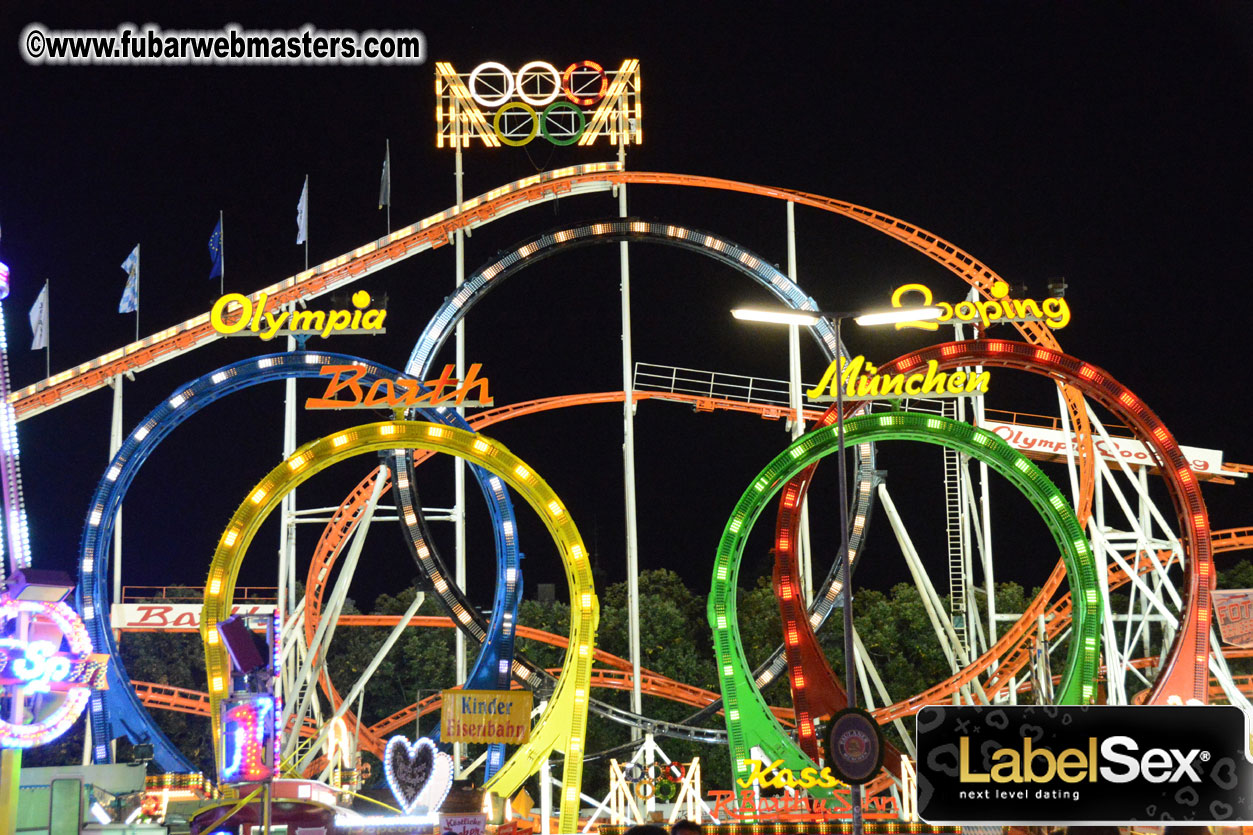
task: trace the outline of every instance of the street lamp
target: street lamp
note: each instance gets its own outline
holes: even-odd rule
[[[923,321],[937,319],[943,311],[937,307],[916,308],[902,308],[864,313],[742,308],[732,309],[731,314],[738,320],[794,326],[811,326],[823,319],[833,322],[836,348],[834,386],[836,393],[837,461],[841,555],[844,562],[844,578],[842,596],[847,702],[850,708],[857,708],[852,607],[852,567],[849,557],[847,491],[844,434],[843,391],[843,348],[840,333],[842,319],[852,319],[862,327],[910,321]],[[862,834],[861,787],[857,783],[850,785],[853,835]]]

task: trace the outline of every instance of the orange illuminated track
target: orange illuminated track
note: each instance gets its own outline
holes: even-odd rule
[[[975,340],[959,343],[950,343],[917,351],[883,364],[884,373],[903,373],[934,360],[940,370],[966,365],[1022,370],[1080,386],[1084,395],[1107,408],[1136,433],[1161,464],[1162,475],[1176,512],[1185,555],[1179,626],[1166,664],[1153,687],[1151,703],[1165,703],[1172,698],[1205,700],[1208,693],[1210,591],[1212,584],[1212,544],[1207,511],[1195,476],[1169,430],[1147,406],[1103,369],[1061,353],[1028,344],[1003,340]],[[1055,568],[1048,585],[1054,590],[1062,572]]]
[[[993,270],[938,236],[898,218],[851,203],[790,189],[776,188],[711,177],[653,172],[626,172],[617,163],[594,163],[536,175],[502,186],[250,295],[255,303],[262,292],[268,294],[267,310],[274,311],[283,305],[320,296],[417,253],[444,245],[458,229],[473,229],[519,209],[561,196],[603,191],[619,183],[649,184],[703,188],[737,192],[797,203],[852,219],[912,247],[951,271],[990,299],[993,285],[1003,280]],[[104,386],[115,375],[140,371],[220,338],[205,313],[11,394],[17,418],[21,420]],[[1090,513],[1095,471],[1090,426],[1080,397],[1071,386],[1061,387],[1079,440],[1080,494],[1077,516],[1084,525]],[[1041,322],[1014,323],[1027,342],[1060,351],[1052,332]]]
[[[200,691],[141,681],[131,681],[145,706],[208,717],[208,695]],[[676,682],[647,670],[642,670],[641,689],[646,693],[693,706],[703,707],[718,698],[716,693]],[[369,736],[381,738],[438,709],[441,698],[436,694],[362,729],[363,740]],[[1037,600],[1039,605],[1031,609],[1031,621],[1047,610],[1046,628],[1050,638],[1059,634],[1069,625],[1070,611],[1069,593],[1050,606],[1046,602],[1059,585],[1051,579]],[[595,650],[596,661],[616,669],[593,671],[593,686],[627,690],[631,688],[630,662],[601,650]],[[1253,548],[1253,526],[1214,531],[1215,553]],[[987,689],[989,697],[996,695],[1024,666],[1030,650],[1000,659],[1002,668]],[[399,616],[365,615],[345,615],[338,622],[344,626],[388,627],[399,623]],[[556,646],[566,646],[566,637],[530,627],[518,626],[518,636]],[[408,624],[415,627],[454,628],[451,618],[439,616],[414,616]],[[1030,637],[1032,630],[1026,629],[1013,636],[1006,634],[984,658],[992,656],[1000,646],[1021,646],[1021,639]],[[898,711],[904,702],[874,711],[881,724],[917,710]],[[926,693],[933,701],[950,696],[959,686],[944,682]],[[1234,659],[1253,657],[1253,649],[1228,647],[1224,651],[1225,658]],[[783,707],[771,707],[775,716],[791,725],[794,721],[793,710]],[[1253,676],[1235,676],[1242,692],[1253,692]],[[1130,580],[1124,572],[1110,579],[1111,592]],[[316,735],[316,726],[308,719],[302,729],[302,736],[310,737]],[[1135,568],[1142,574],[1152,570],[1147,560],[1138,558]],[[1134,661],[1136,666],[1149,666],[1157,662],[1156,657]]]
[[[304,620],[306,645],[312,647],[321,613],[323,598],[333,565],[358,524],[382,468],[376,469],[354,488],[333,514],[318,541],[306,578],[306,606]],[[470,419],[471,425],[477,429],[505,420],[539,412],[588,404],[622,402],[624,392],[603,392],[552,397],[513,404],[478,414]],[[731,410],[758,414],[765,418],[783,417],[782,411],[778,406],[683,394],[652,392],[636,392],[636,401],[655,398],[690,403],[698,410]],[[641,687],[647,692],[702,708],[719,698],[716,694],[696,688],[685,691],[686,686],[650,673],[641,682]],[[335,710],[339,709],[343,698],[324,669],[318,680]],[[361,726],[362,746],[367,750],[382,749],[383,742],[370,727]],[[628,661],[597,651],[596,659],[627,671],[632,668]],[[357,732],[357,717],[349,709],[343,716],[350,731]],[[414,457],[415,467],[432,454],[416,450]],[[390,476],[378,492],[380,496],[390,489]],[[603,687],[616,688],[616,680],[604,679]],[[517,634],[527,638],[526,629],[519,626]],[[812,410],[811,417],[816,418],[820,413]],[[349,623],[348,619],[340,618],[339,623]],[[625,688],[631,689],[629,678]],[[565,640],[556,645],[566,646]]]

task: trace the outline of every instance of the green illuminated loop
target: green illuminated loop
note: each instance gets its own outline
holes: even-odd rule
[[[288,493],[315,474],[346,458],[383,451],[420,449],[451,454],[478,465],[504,481],[535,509],[553,538],[563,562],[571,594],[571,618],[568,649],[559,679],[547,707],[532,729],[530,740],[519,748],[484,787],[501,795],[513,794],[556,748],[565,756],[560,805],[560,831],[571,832],[577,827],[582,767],[586,733],[589,688],[599,610],[585,546],[566,508],[549,486],[524,463],[503,446],[485,436],[439,424],[411,421],[390,421],[353,427],[301,446],[252,489],[230,521],[215,551],[206,588],[201,621],[215,743],[220,739],[219,707],[230,686],[229,656],[217,636],[216,625],[233,610],[235,585],[247,548],[264,521]]]
[[[543,110],[539,120],[540,131],[547,140],[556,146],[566,146],[574,144],[581,137],[586,126],[586,117],[580,108],[567,101],[558,101],[551,104]],[[569,136],[563,139],[555,137],[549,129],[549,117],[558,110],[571,112],[577,118],[577,127],[571,131]]]
[[[1062,556],[1073,595],[1074,631],[1055,700],[1059,704],[1089,704],[1095,696],[1100,657],[1099,649],[1101,618],[1098,573],[1094,555],[1070,506],[1049,478],[1036,466],[996,434],[945,418],[909,413],[891,413],[851,418],[843,423],[846,446],[893,440],[915,440],[955,449],[987,464],[1019,489],[1041,515]],[[772,460],[740,498],[726,526],[716,554],[707,616],[713,631],[716,662],[723,699],[733,767],[737,778],[748,775],[752,748],[760,747],[768,761],[783,760],[781,767],[796,772],[815,765],[775,719],[755,683],[743,649],[736,614],[737,577],[745,545],[758,516],[779,490],[799,472],[838,449],[837,427],[833,425],[805,434]],[[829,796],[830,791],[814,787],[809,793]]]

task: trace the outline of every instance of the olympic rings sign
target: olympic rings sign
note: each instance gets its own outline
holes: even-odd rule
[[[632,791],[636,798],[646,800],[654,796],[662,802],[670,802],[677,794],[681,783],[686,779],[689,763],[672,762],[664,768],[656,764],[650,764],[646,768],[632,762],[623,767],[622,772],[624,781],[632,785]]]
[[[504,144],[517,147],[529,144],[539,133],[553,145],[566,146],[576,143],[583,134],[588,119],[583,109],[597,105],[605,96],[610,82],[602,66],[592,61],[585,60],[570,64],[562,73],[550,62],[530,61],[515,72],[499,62],[483,62],[470,73],[467,86],[471,97],[479,106],[496,112],[491,123],[494,134]]]

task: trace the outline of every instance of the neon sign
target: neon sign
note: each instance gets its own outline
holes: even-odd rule
[[[464,382],[453,377],[455,366],[446,364],[438,379],[421,383],[413,378],[377,379],[367,392],[359,384],[367,369],[358,365],[323,365],[319,375],[331,377],[322,397],[306,399],[305,409],[338,409],[362,407],[404,409],[419,406],[438,406],[451,402],[458,406],[466,404],[467,396],[476,389],[480,394],[474,405],[491,405],[493,400],[489,393],[487,378],[477,377],[482,365],[474,362],[469,368]],[[341,390],[350,395],[347,399],[335,397]]]
[[[820,823],[851,818],[852,807],[849,787],[844,786],[835,790],[833,800],[813,798],[803,794],[768,797],[755,797],[753,790],[743,789],[737,798],[734,792],[727,790],[712,790],[709,795],[713,807],[712,814],[717,820],[735,823],[763,822]],[[862,817],[867,820],[895,821],[901,818],[896,798],[889,796],[862,797]]]
[[[353,310],[314,311],[310,310],[270,312],[266,310],[268,294],[261,292],[255,304],[248,296],[238,293],[225,294],[213,305],[210,315],[211,324],[216,331],[224,335],[233,335],[245,330],[265,341],[272,339],[286,326],[291,335],[319,335],[324,338],[334,333],[349,331],[384,333],[384,322],[388,311],[381,309],[367,309],[372,301],[369,293],[363,290],[352,294]]]
[[[946,302],[934,302],[931,289],[921,284],[907,284],[897,288],[892,294],[891,303],[894,308],[919,306],[940,308],[941,314],[933,321],[911,321],[896,323],[895,329],[912,328],[934,331],[938,329],[938,322],[958,321],[967,322],[978,321],[985,328],[993,324],[1042,320],[1051,329],[1061,329],[1070,322],[1071,313],[1065,298],[1048,298],[1041,301],[1009,298],[1009,285],[1002,281],[995,281],[990,288],[992,299],[967,300],[954,304]],[[904,297],[914,292],[922,298],[905,304]]]
[[[94,654],[85,625],[67,604],[13,599],[3,596],[0,600],[0,686],[14,699],[24,700],[29,696],[39,696],[37,711],[27,709],[26,724],[11,723],[0,717],[0,747],[27,748],[46,744],[59,736],[73,724],[87,703],[91,688],[103,688],[106,656]],[[17,622],[25,615],[28,623],[26,640],[17,635]]]
[[[223,744],[223,761],[220,778],[223,783],[256,782],[268,780],[274,775],[273,753],[275,737],[275,698],[268,694],[255,694],[227,702],[224,706],[222,722]]]
[[[850,360],[841,360],[841,387],[845,397],[862,400],[899,398],[909,396],[945,397],[950,396],[979,396],[988,392],[989,372],[967,372],[959,370],[937,373],[938,361],[929,360],[925,371],[906,374],[878,374],[876,366],[866,362],[864,357],[858,356]],[[836,361],[832,361],[817,386],[805,392],[811,400],[830,400],[836,397]],[[825,388],[830,394],[824,395]]]
[[[451,787],[453,779],[453,765],[451,756],[437,750],[433,742],[427,738],[421,738],[412,744],[404,736],[396,736],[389,739],[383,758],[387,783],[397,801],[406,815],[435,813],[441,807]]]
[[[530,61],[516,71],[496,61],[483,62],[467,74],[458,74],[448,62],[436,63],[437,123],[437,147],[468,147],[471,138],[477,138],[489,147],[528,145],[539,134],[554,146],[589,145],[600,136],[607,136],[612,144],[638,144],[642,141],[638,59],[626,59],[617,71],[608,71],[595,61],[585,60],[572,63],[563,70],[547,61]]]
[[[749,775],[736,781],[742,788],[751,788],[754,784],[763,789],[775,788],[784,789],[834,788],[841,783],[833,774],[829,766],[820,770],[812,767],[803,768],[798,776],[788,768],[778,769],[785,761],[781,759],[770,762],[754,759],[747,762],[750,768]]]

